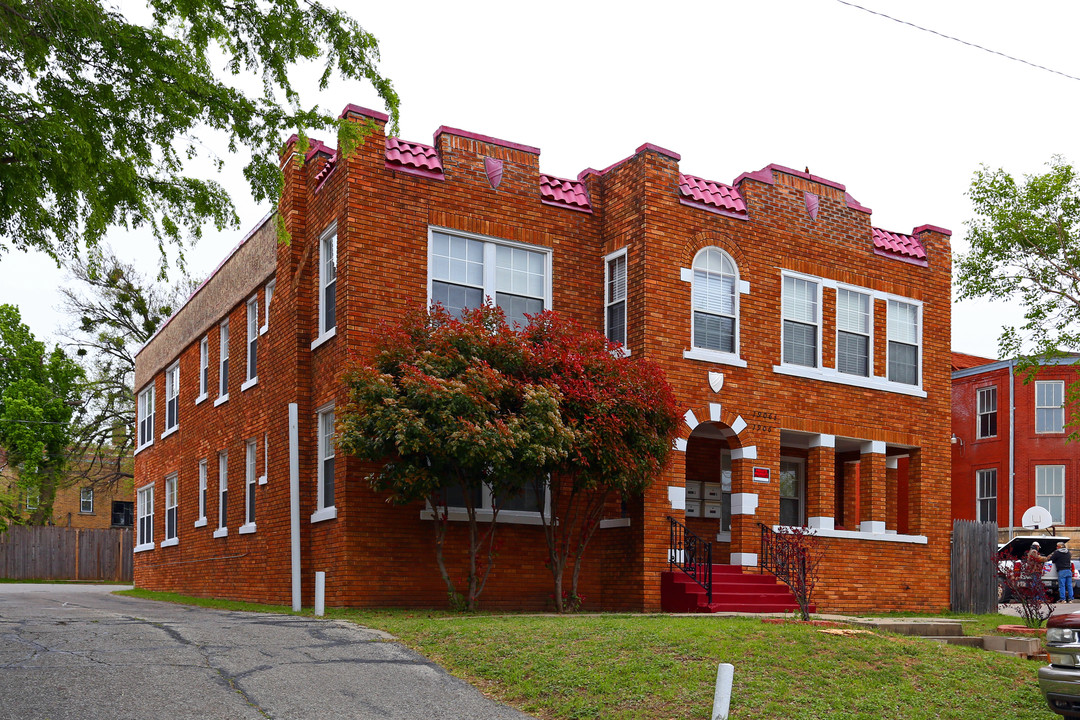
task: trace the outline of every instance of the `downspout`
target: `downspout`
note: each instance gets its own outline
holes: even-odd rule
[[[292,596],[292,610],[298,613],[301,609],[301,569],[300,536],[299,462],[298,453],[298,403],[289,403],[288,410],[290,497],[291,570]]]
[[[1010,358],[1009,363],[1009,442],[1009,539],[1014,538],[1014,513],[1015,491],[1015,380],[1014,376],[1015,358]]]

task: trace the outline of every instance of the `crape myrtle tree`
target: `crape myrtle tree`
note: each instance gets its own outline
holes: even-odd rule
[[[322,90],[333,76],[371,83],[391,115],[391,131],[396,129],[399,100],[389,81],[378,72],[378,42],[352,18],[315,0],[155,0],[119,6],[99,0],[0,0],[0,254],[12,248],[43,250],[61,264],[77,256],[83,247],[94,248],[109,226],[150,227],[162,251],[161,273],[165,273],[165,247],[174,246],[182,264],[185,239],[196,240],[208,221],[220,229],[238,223],[230,196],[221,184],[184,173],[185,162],[200,156],[220,168],[225,161],[203,143],[207,130],[222,132],[229,154],[244,148],[252,157],[243,170],[256,202],[277,201],[283,182],[276,155],[286,134],[309,130],[337,130],[339,147],[347,154],[361,140],[368,125],[343,120],[316,107],[304,107],[289,73],[309,61],[322,69],[317,84]],[[244,76],[261,79],[255,92],[243,92]]]
[[[380,465],[368,478],[375,489],[388,492],[390,501],[401,504],[424,500],[434,510],[435,557],[453,607],[474,611],[494,563],[499,499],[518,495],[531,480],[531,468],[548,467],[565,456],[573,438],[559,415],[559,390],[553,385],[525,381],[523,371],[527,363],[527,349],[520,336],[508,327],[501,310],[486,306],[464,312],[460,321],[436,305],[430,312],[418,310],[407,313],[399,324],[382,326],[370,362],[350,372],[346,378],[351,400],[339,423],[339,445],[345,452]],[[448,506],[451,496],[464,505],[467,516],[467,569],[463,582],[452,577],[447,565]],[[480,522],[476,498],[488,492],[494,499],[489,523]]]
[[[545,485],[549,494],[551,519],[547,517],[543,502],[540,507],[554,585],[555,610],[577,609],[582,601],[577,588],[585,552],[610,502],[640,496],[666,465],[679,422],[673,392],[658,366],[650,361],[628,357],[599,333],[583,330],[578,322],[551,311],[535,316],[521,334],[529,349],[526,373],[529,382],[556,386],[560,392],[559,409],[562,421],[572,434],[572,446],[567,454],[548,468],[538,468],[534,480],[537,497],[543,497]],[[573,563],[569,592],[564,590],[564,576],[570,559]]]
[[[83,370],[59,348],[47,349],[22,322],[17,307],[0,304],[0,447],[6,456],[6,474],[16,477],[16,491],[19,499],[37,498],[36,508],[31,508],[29,524],[44,524],[51,516],[56,492],[63,481],[68,461],[68,447],[79,407]],[[0,529],[5,529],[10,522],[18,520],[18,506],[5,503],[0,508]]]
[[[1032,374],[1041,360],[1080,350],[1080,185],[1074,168],[1058,155],[1049,162],[1045,174],[1026,175],[1019,181],[1005,170],[983,167],[975,173],[969,192],[975,217],[968,221],[966,239],[971,248],[956,257],[956,284],[959,299],[984,298],[1019,302],[1024,311],[1024,321],[1020,326],[1006,328],[998,341],[1001,357],[1020,357],[1019,368]],[[1069,404],[1075,407],[1079,389],[1075,383],[1069,388]],[[1078,418],[1073,413],[1070,424],[1075,428]]]

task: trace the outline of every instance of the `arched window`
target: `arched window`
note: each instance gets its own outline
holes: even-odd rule
[[[738,319],[738,299],[737,294],[738,274],[736,266],[728,254],[717,248],[710,247],[698,252],[693,263],[692,297],[693,319],[693,347],[727,353],[735,353],[737,345]]]

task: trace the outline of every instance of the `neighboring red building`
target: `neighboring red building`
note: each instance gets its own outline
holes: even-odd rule
[[[996,521],[1004,538],[1021,529],[1023,511],[1037,504],[1049,510],[1059,529],[1080,527],[1080,446],[1067,440],[1068,433],[1065,403],[1067,388],[1077,380],[1076,356],[1043,363],[1033,376],[1014,372],[1015,360],[997,361],[953,352],[952,394],[953,398],[953,475],[952,510],[954,519]]]
[[[672,465],[643,496],[605,518],[590,547],[580,584],[587,608],[659,610],[661,572],[668,570],[670,516],[713,544],[716,561],[756,568],[762,525],[806,524],[831,541],[817,597],[819,610],[922,609],[948,606],[948,564],[926,546],[949,542],[949,359],[951,267],[948,231],[925,224],[908,236],[871,227],[870,212],[835,182],[774,164],[725,184],[681,173],[679,154],[648,144],[603,171],[588,169],[572,180],[542,174],[536,148],[442,126],[430,146],[384,137],[386,115],[349,105],[344,116],[374,123],[374,133],[346,160],[316,141],[300,164],[294,138],[283,156],[285,187],[279,210],[292,242],[279,244],[270,216],[253,231],[137,356],[139,426],[136,582],[141,587],[276,603],[312,599],[314,572],[325,572],[328,605],[442,606],[447,595],[435,566],[431,514],[423,505],[391,506],[363,480],[370,467],[334,452],[333,423],[348,401],[340,374],[370,347],[379,324],[435,300],[453,309],[492,299],[513,319],[548,308],[571,315],[664,367],[686,420]],[[502,547],[481,601],[487,608],[548,608],[551,586],[535,497],[500,511]],[[451,542],[461,540],[461,526],[452,522]]]

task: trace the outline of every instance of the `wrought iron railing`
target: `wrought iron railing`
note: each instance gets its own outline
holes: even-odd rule
[[[807,569],[807,548],[795,543],[779,543],[770,541],[775,532],[771,527],[759,522],[760,536],[759,572],[766,572],[785,577],[805,577]]]
[[[670,537],[669,542],[669,568],[677,567],[705,590],[708,602],[712,603],[712,550],[711,543],[705,541],[687,529],[685,525],[669,516]]]

